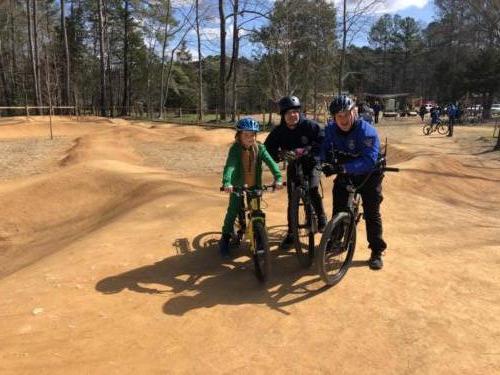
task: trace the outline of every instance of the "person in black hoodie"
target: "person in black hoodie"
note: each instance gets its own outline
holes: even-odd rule
[[[319,191],[319,187],[321,172],[319,168],[315,168],[320,159],[320,147],[324,137],[323,129],[314,121],[307,119],[300,113],[301,105],[300,100],[295,96],[285,96],[278,101],[281,118],[280,125],[274,128],[267,137],[264,143],[269,153],[275,161],[279,162],[281,152],[290,151],[294,151],[300,154],[305,149],[309,149],[310,163],[306,163],[304,167],[304,174],[309,178],[311,190],[311,198],[314,209],[318,218],[318,231],[323,231],[327,221],[324,211],[322,199]],[[295,175],[295,167],[294,163],[289,163],[287,169],[287,179],[289,182],[287,186],[288,200],[288,208],[287,212],[288,230],[287,236],[282,241],[280,247],[284,249],[290,248],[294,241],[291,228],[290,217],[292,187],[291,183]]]

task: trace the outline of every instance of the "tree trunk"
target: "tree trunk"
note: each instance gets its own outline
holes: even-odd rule
[[[121,116],[126,116],[129,112],[129,68],[128,64],[129,46],[128,36],[129,30],[129,0],[125,0],[124,25],[124,38],[123,61],[124,80],[123,82],[124,86],[122,106],[121,112]]]
[[[221,120],[226,120],[226,23],[224,9],[224,0],[219,0],[220,31],[220,59],[219,82],[219,111]]]
[[[103,5],[104,15],[103,13],[104,23],[104,34],[106,49],[108,51],[106,61],[106,75],[108,82],[108,90],[109,108],[110,116],[113,117],[116,115],[114,108],[115,102],[114,104],[113,88],[111,70],[111,65],[110,42],[108,22],[108,12],[107,3],[104,3]]]
[[[70,91],[70,57],[68,41],[66,25],[65,16],[65,0],[60,0],[61,12],[61,26],[63,43],[64,47],[65,59],[66,64],[65,65],[65,89],[63,97],[63,103],[66,105],[70,105],[71,92]]]
[[[339,96],[342,92],[343,88],[343,79],[345,59],[346,50],[347,28],[347,0],[343,0],[343,25],[342,46],[340,64],[339,68],[338,87],[338,92]]]
[[[33,41],[32,23],[31,8],[31,0],[26,0],[26,5],[28,25],[29,52],[30,56],[32,70],[33,80],[33,91],[35,98],[35,102],[37,106],[40,106],[37,82],[36,62],[35,59]]]
[[[11,0],[10,3],[10,42],[11,58],[9,66],[11,78],[11,92],[16,94],[17,90],[17,86],[15,73],[17,68],[16,53],[16,46],[15,39],[16,31],[14,19],[14,14],[15,4],[13,0]],[[16,102],[16,96],[17,95],[13,94],[12,101]]]
[[[2,41],[0,37],[0,77],[3,89],[5,101],[5,103],[0,102],[0,104],[3,104],[7,106],[11,106],[11,99],[9,91],[8,81],[6,75],[7,77],[7,71],[6,71],[2,56],[5,56],[4,51],[3,53]]]
[[[100,71],[101,75],[100,80],[101,85],[100,92],[100,106],[101,116],[107,116],[106,99],[106,82],[105,59],[105,45],[104,36],[103,13],[103,7],[102,0],[97,0],[98,8],[98,19],[99,25],[98,29],[99,37],[100,59]]]
[[[237,76],[239,53],[239,39],[238,18],[239,4],[239,0],[234,0],[233,13],[233,49],[231,63],[230,72],[228,78],[231,74],[231,70],[233,75],[232,86],[232,98],[231,115],[231,119],[233,122],[236,121],[237,111],[237,84],[238,74]]]
[[[199,0],[196,0],[196,31],[197,37],[198,59],[198,119],[200,122],[203,121],[203,87],[202,64],[201,46],[200,31],[199,8]]]
[[[160,99],[160,111],[159,115],[160,119],[163,118],[163,113],[164,105],[166,104],[166,100],[164,99],[165,71],[165,53],[167,44],[168,36],[168,25],[169,27],[168,21],[170,13],[170,4],[168,4],[167,12],[164,31],[164,38],[162,47],[161,70],[161,76]]]
[[[33,27],[34,49],[35,54],[36,74],[36,82],[38,95],[37,104],[39,106],[43,106],[41,85],[40,66],[40,61],[38,43],[38,36],[37,13],[37,1],[35,0],[33,2]]]

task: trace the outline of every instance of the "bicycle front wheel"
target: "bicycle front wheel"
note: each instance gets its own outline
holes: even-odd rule
[[[254,222],[253,233],[253,245],[254,251],[253,256],[255,271],[255,273],[260,282],[264,282],[268,280],[271,272],[271,261],[269,244],[267,232],[263,223],[259,222]]]
[[[432,125],[427,124],[423,126],[422,130],[424,135],[429,135],[431,133],[432,129]]]
[[[437,127],[437,130],[439,134],[444,135],[448,133],[448,126],[443,124],[439,124]]]
[[[354,254],[356,242],[356,225],[350,213],[346,212],[339,212],[328,224],[323,233],[317,255],[317,266],[319,275],[326,284],[330,286],[337,284],[345,275],[351,263]]]
[[[292,234],[294,238],[294,245],[300,265],[305,268],[310,267],[312,263],[314,256],[315,239],[314,238],[314,225],[313,221],[315,220],[311,204],[305,199],[303,190],[299,188],[292,193],[291,210],[291,216],[290,218],[292,230]]]

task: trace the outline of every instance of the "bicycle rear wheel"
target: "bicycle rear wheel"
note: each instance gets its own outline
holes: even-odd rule
[[[444,124],[440,124],[437,126],[437,130],[439,134],[444,135],[448,133],[448,126]]]
[[[345,275],[348,270],[354,254],[356,242],[356,225],[350,213],[346,212],[340,212],[328,223],[322,236],[317,256],[317,266],[319,275],[326,284],[330,286],[337,284]]]
[[[267,232],[262,222],[254,222],[253,226],[253,245],[254,249],[253,258],[255,270],[255,273],[260,282],[264,282],[268,280],[270,275],[271,269],[271,261],[268,237]]]
[[[432,131],[432,125],[427,124],[423,126],[422,130],[424,135],[429,135]]]
[[[314,238],[314,222],[315,218],[313,212],[312,205],[305,199],[303,190],[299,188],[294,190],[292,195],[291,210],[291,216],[290,218],[292,230],[292,234],[294,238],[294,245],[300,265],[305,268],[310,267],[312,263],[314,256],[315,239]]]

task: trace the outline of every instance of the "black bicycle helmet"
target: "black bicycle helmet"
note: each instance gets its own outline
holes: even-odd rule
[[[282,115],[287,111],[290,109],[297,109],[301,108],[301,104],[299,99],[295,96],[288,96],[281,98],[278,103],[281,116]]]
[[[334,97],[330,104],[329,109],[330,112],[332,116],[340,112],[348,111],[355,107],[355,102],[349,97],[345,95],[339,95],[335,97]]]

